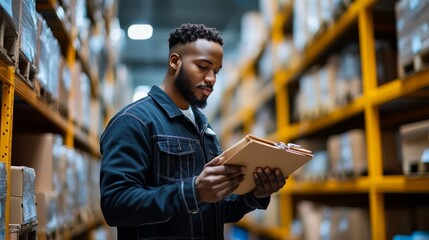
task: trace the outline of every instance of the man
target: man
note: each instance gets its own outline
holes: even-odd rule
[[[185,24],[170,33],[169,46],[168,70],[160,87],[154,86],[146,97],[126,106],[112,118],[100,139],[101,152],[103,156],[101,166],[101,206],[106,222],[112,226],[117,226],[118,239],[223,239],[223,227],[225,223],[238,221],[247,213],[255,209],[266,209],[269,203],[271,194],[277,191],[285,185],[285,179],[279,170],[272,170],[268,168],[248,169],[238,166],[225,166],[220,164],[221,159],[217,156],[222,152],[219,143],[206,118],[198,109],[204,107],[216,81],[216,76],[222,67],[223,49],[223,39],[215,29],[196,24]],[[255,171],[254,177],[256,189],[242,196],[231,194],[243,180],[245,171]]]

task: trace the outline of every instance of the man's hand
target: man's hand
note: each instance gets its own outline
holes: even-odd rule
[[[279,169],[275,169],[274,171],[267,167],[263,169],[261,168],[257,168],[255,172],[253,174],[256,187],[253,191],[254,195],[258,198],[262,198],[267,197],[272,194],[279,191],[286,183],[286,179],[289,177],[284,177]]]
[[[223,199],[237,189],[240,183],[244,178],[245,167],[240,166],[226,165],[222,165],[222,158],[217,157],[211,161],[206,164],[203,170],[200,175],[196,178],[195,182],[196,188],[200,202],[206,202],[210,203],[219,201]]]

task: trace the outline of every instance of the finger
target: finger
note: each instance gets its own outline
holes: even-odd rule
[[[223,162],[224,158],[224,157],[217,156],[207,163],[206,164],[205,166],[215,166],[219,165]]]
[[[253,173],[253,174],[256,187],[258,188],[263,185],[262,184],[261,178],[260,178],[258,173],[256,172]]]
[[[244,176],[244,174],[239,173],[235,173],[233,174],[212,174],[205,177],[206,181],[210,183],[210,185],[218,185],[224,182],[231,181],[237,178]]]
[[[237,173],[244,174],[246,169],[244,166],[232,165],[223,165],[224,169],[224,172],[228,174],[232,174]]]
[[[244,174],[246,170],[246,168],[242,166],[232,165],[220,165],[216,166],[212,166],[210,172],[211,170],[211,174],[220,175],[231,175]]]
[[[255,187],[254,191],[256,195],[261,195],[264,190],[264,189],[261,179],[256,171],[255,173],[254,171],[253,175],[255,183]]]
[[[227,179],[221,182],[212,188],[216,191],[225,191],[229,193],[231,193],[236,189],[237,189],[240,183],[245,179],[245,175],[241,175],[230,179]]]
[[[222,156],[218,156],[212,159],[212,160],[205,164],[205,166],[217,166],[221,165],[225,162],[226,158],[227,157]]]
[[[279,169],[277,169],[276,168],[275,173],[279,187],[280,188],[281,188],[286,184],[286,180],[288,177],[287,175],[285,178]]]
[[[274,172],[272,172],[270,168],[266,168],[265,167],[264,172],[269,182],[269,187],[268,186],[266,187],[270,188],[272,189],[267,189],[271,192],[276,191],[279,189],[279,185],[276,177]]]
[[[271,186],[270,185],[269,181],[264,172],[261,168],[257,168],[255,175],[256,179],[255,184],[256,182],[257,190],[262,193],[267,191],[267,186]]]

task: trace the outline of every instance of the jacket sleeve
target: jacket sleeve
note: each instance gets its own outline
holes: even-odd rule
[[[182,214],[190,214],[198,212],[197,200],[194,187],[194,178],[189,178],[172,184],[159,187],[150,187],[147,183],[148,175],[150,172],[150,164],[152,157],[152,150],[150,136],[148,129],[144,122],[132,115],[123,114],[111,121],[107,127],[100,140],[100,148],[102,156],[100,175],[101,208],[105,219],[108,224],[112,226],[122,226],[133,227],[151,223],[157,223],[169,220],[173,215]]]
[[[250,192],[244,195],[232,195],[226,198],[223,202],[224,219],[224,223],[233,223],[238,221],[247,213],[252,211],[256,209],[263,209],[265,210],[268,206],[270,202],[270,196],[263,198],[258,198],[254,197],[253,192]]]

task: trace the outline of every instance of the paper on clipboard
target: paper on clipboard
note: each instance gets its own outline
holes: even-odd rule
[[[296,170],[311,160],[313,156],[311,151],[302,148],[298,145],[293,144],[277,143],[249,134],[231,147],[224,151],[220,156],[226,159],[222,164],[238,165],[247,166],[246,178],[234,192],[236,194],[244,194],[254,189],[255,185],[253,175],[254,170],[258,167],[269,167],[273,169],[279,168],[284,176],[289,176]]]

